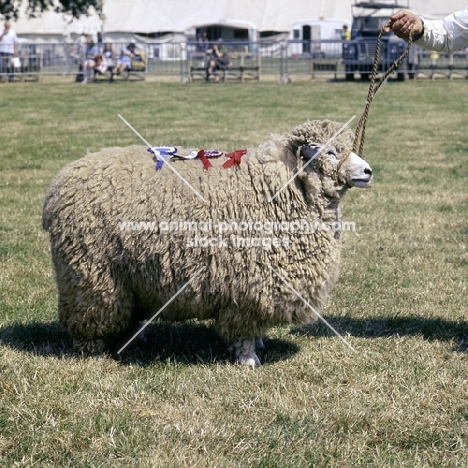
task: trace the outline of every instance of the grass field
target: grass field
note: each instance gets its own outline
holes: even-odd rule
[[[101,147],[140,144],[140,140],[117,118],[120,113],[152,144],[173,144],[230,150],[257,145],[272,133],[284,133],[305,120],[328,118],[344,122],[363,110],[368,88],[364,83],[327,83],[190,85],[147,83],[99,83],[85,86],[57,80],[53,82],[0,84],[0,171],[0,467],[8,467],[382,467],[468,467],[468,188],[467,81],[387,83],[375,98],[368,125],[365,155],[375,173],[372,189],[351,190],[342,202],[344,220],[356,222],[356,232],[344,232],[342,275],[324,315],[357,351],[355,355],[322,324],[300,328],[277,327],[268,332],[262,367],[254,370],[231,364],[229,354],[208,323],[156,324],[149,326],[149,343],[120,358],[82,358],[73,352],[70,338],[56,320],[56,292],[46,235],[41,229],[42,202],[50,180],[67,163]]]

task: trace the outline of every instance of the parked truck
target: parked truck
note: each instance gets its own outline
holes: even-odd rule
[[[346,75],[346,80],[350,81],[354,80],[355,73],[359,73],[361,80],[368,80],[372,72],[377,42],[377,37],[381,28],[388,20],[390,16],[399,10],[409,8],[409,2],[400,3],[381,1],[359,1],[352,5],[353,20],[351,30],[351,40],[343,42],[343,52],[342,56]],[[407,47],[407,42],[390,32],[382,34],[380,59],[378,67],[378,72],[385,72],[397,58],[403,54]],[[413,69],[411,57],[402,62],[396,71],[397,80],[402,81],[406,79],[409,69]]]

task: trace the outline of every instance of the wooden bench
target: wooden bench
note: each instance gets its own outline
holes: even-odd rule
[[[217,72],[210,74],[209,79],[219,75],[221,81],[225,82],[231,79],[242,82],[249,80],[254,80],[259,81],[260,71],[260,66],[228,66],[217,71]],[[190,81],[194,81],[198,79],[206,80],[206,68],[198,66],[190,66]]]
[[[104,72],[94,69],[94,80],[99,81],[103,80],[110,81],[118,80],[123,81],[145,81],[146,77],[146,70],[135,70],[131,69],[121,72],[117,75],[116,73],[112,74],[110,70]]]
[[[120,72],[118,76],[116,73],[112,74],[110,67],[105,73],[95,68],[93,76],[96,81],[101,79],[105,79],[110,81],[114,81],[116,79],[126,81],[144,81],[146,78],[146,58],[144,54],[140,53],[140,59],[132,59],[131,64],[131,68],[123,72]]]
[[[334,74],[334,79],[336,82],[337,78],[338,66],[341,60],[315,59],[311,60],[310,67],[311,81],[315,78],[315,72],[328,72]]]
[[[418,78],[427,75],[431,80],[435,80],[436,78],[441,76],[450,80],[452,80],[455,75],[460,75],[468,80],[468,62],[466,52],[462,52],[451,55],[442,54],[432,51],[429,55],[425,54],[420,56],[417,64],[414,70],[411,70],[415,78]]]
[[[425,67],[419,67],[415,75],[418,79],[418,75],[425,74],[429,75],[430,79],[435,82],[437,75],[443,75],[441,76],[450,79],[448,80],[453,80],[454,75],[461,75],[467,79],[468,79],[468,66],[466,65],[463,66],[450,64],[444,65],[432,64],[431,66]]]

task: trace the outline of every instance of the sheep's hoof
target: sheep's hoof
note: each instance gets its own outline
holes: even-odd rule
[[[247,355],[241,354],[237,356],[237,360],[240,365],[250,366],[253,367],[257,367],[261,366],[261,363],[257,355],[255,353],[252,355]]]
[[[239,364],[248,366],[257,367],[261,365],[261,363],[256,353],[256,338],[250,339],[240,339],[235,342],[233,346],[235,351],[236,358]]]

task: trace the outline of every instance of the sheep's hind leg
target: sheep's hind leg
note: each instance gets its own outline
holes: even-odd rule
[[[66,288],[59,284],[59,293],[58,310],[59,320],[69,331],[73,339],[73,347],[79,352],[89,355],[100,354],[113,348],[116,340],[130,330],[134,321],[132,314],[132,304],[131,295],[116,286],[111,294],[108,289],[104,291],[90,286],[86,288],[80,287]]]
[[[252,338],[241,338],[235,341],[233,345],[234,350],[236,358],[240,365],[245,365],[255,367],[260,366],[261,363],[256,353],[256,337]]]

